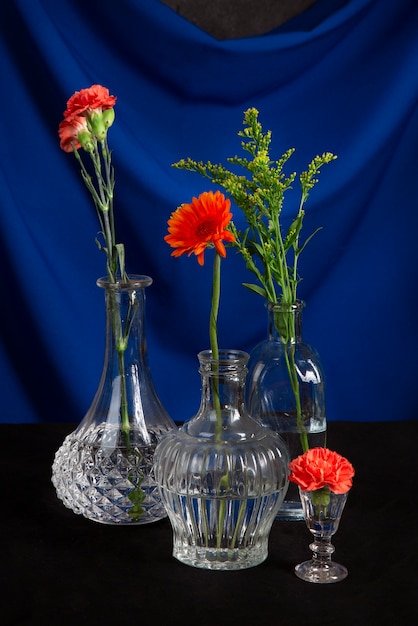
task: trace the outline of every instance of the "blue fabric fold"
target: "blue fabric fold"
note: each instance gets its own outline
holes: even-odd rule
[[[415,186],[418,138],[418,6],[414,0],[381,0],[317,1],[312,8],[280,27],[256,37],[219,41],[156,0],[120,0],[116,5],[95,0],[17,0],[0,6],[0,228],[3,280],[0,364],[2,395],[1,422],[80,421],[92,400],[100,376],[104,346],[104,302],[95,280],[105,273],[105,259],[94,243],[98,226],[91,200],[83,185],[74,156],[60,151],[57,131],[67,99],[77,90],[99,82],[117,96],[115,124],[108,134],[116,172],[116,215],[118,236],[126,245],[128,271],[150,275],[155,282],[147,291],[147,335],[151,370],[160,397],[174,420],[187,420],[197,411],[200,395],[197,352],[207,347],[213,258],[207,252],[205,267],[199,267],[194,257],[174,259],[164,239],[169,215],[177,206],[211,187],[196,175],[172,169],[171,164],[184,157],[221,162],[239,152],[243,113],[250,106],[258,107],[263,128],[272,130],[272,157],[277,158],[290,147],[297,148],[287,171],[303,171],[314,155],[331,150],[339,159],[324,168],[308,201],[305,234],[323,226],[302,255],[300,296],[308,303],[304,313],[304,338],[320,352],[327,379],[327,419],[362,421],[416,419],[415,390],[417,252],[415,242],[418,223]],[[219,334],[222,347],[249,350],[268,332],[264,301],[241,286],[250,279],[241,259],[231,251],[223,262]],[[283,207],[284,220],[291,220],[299,201],[297,184]],[[233,208],[235,222],[243,224],[239,209]]]

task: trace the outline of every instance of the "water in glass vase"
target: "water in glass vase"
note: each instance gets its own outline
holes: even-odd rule
[[[152,469],[153,459],[156,443],[146,446],[131,445],[128,451],[126,446],[116,445],[94,445],[81,440],[72,433],[64,441],[56,456],[53,469],[53,482],[58,496],[68,508],[94,521],[109,524],[147,524],[166,517],[166,513],[159,496]]]
[[[277,510],[277,506],[283,495],[280,491],[254,498],[213,498],[182,495],[162,488],[162,501],[171,503],[168,509],[173,531],[173,556],[183,563],[194,567],[218,570],[234,570],[256,566],[268,557],[268,536]]]
[[[282,504],[276,517],[279,520],[304,520],[302,505],[300,499],[298,486],[290,481],[285,501]],[[291,460],[303,453],[301,444],[300,433],[296,432],[285,432],[281,431],[281,436],[288,448]],[[313,432],[306,432],[307,436],[309,448],[322,447],[325,445],[326,435],[326,429]]]

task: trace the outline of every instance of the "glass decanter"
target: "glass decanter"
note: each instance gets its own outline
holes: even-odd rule
[[[105,278],[97,281],[98,286],[105,290],[106,315],[106,346],[104,364],[101,379],[94,399],[86,415],[74,432],[68,435],[56,454],[52,469],[52,480],[58,496],[67,507],[91,520],[108,524],[147,524],[167,517],[155,482],[153,470],[153,457],[155,448],[162,435],[174,427],[174,423],[168,415],[157,395],[149,368],[145,332],[145,289],[153,282],[149,276],[134,275],[126,282],[109,283]]]

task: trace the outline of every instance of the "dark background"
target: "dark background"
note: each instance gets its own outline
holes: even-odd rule
[[[80,625],[129,626],[133,623],[172,624],[176,626],[212,625],[251,626],[395,626],[417,624],[416,563],[418,540],[416,529],[417,505],[411,494],[410,479],[416,472],[415,443],[417,436],[417,421],[379,424],[346,422],[332,422],[329,427],[329,445],[351,458],[356,474],[343,514],[340,526],[332,541],[335,548],[334,559],[348,568],[348,577],[340,583],[327,585],[305,583],[294,575],[294,566],[310,557],[311,536],[304,522],[274,522],[269,538],[269,554],[267,560],[257,567],[235,572],[207,571],[183,565],[172,557],[172,532],[168,520],[139,527],[111,526],[92,522],[65,508],[57,498],[50,479],[50,469],[54,453],[73,424],[1,424],[0,434],[8,443],[0,458],[0,470],[3,477],[14,475],[12,480],[6,480],[2,492],[7,505],[2,512],[2,561],[0,611],[2,626],[67,626]],[[26,463],[15,463],[19,454]]]

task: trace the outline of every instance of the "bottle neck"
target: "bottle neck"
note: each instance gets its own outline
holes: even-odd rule
[[[219,350],[219,359],[212,359],[212,352],[208,350],[202,352],[198,355],[202,380],[202,393],[200,406],[196,415],[182,427],[191,436],[216,445],[248,440],[260,435],[264,427],[250,417],[245,406],[244,396],[245,382],[247,371],[248,353],[237,350]]]
[[[122,356],[126,365],[131,362],[146,359],[145,324],[145,288],[153,281],[145,276],[135,276],[128,282],[109,283],[101,278],[96,284],[105,289],[106,317],[106,351],[108,364],[119,363]]]
[[[298,301],[290,304],[284,303],[268,303],[268,335],[270,340],[287,344],[300,342],[302,339],[302,312],[305,305],[304,301]]]
[[[211,351],[207,350],[198,354],[200,365],[199,371],[202,378],[202,397],[201,410],[215,411],[220,410],[224,417],[232,414],[237,411],[240,412],[244,402],[244,390],[247,367],[248,355],[244,352],[236,350],[220,351],[219,355],[219,359],[213,359]]]

